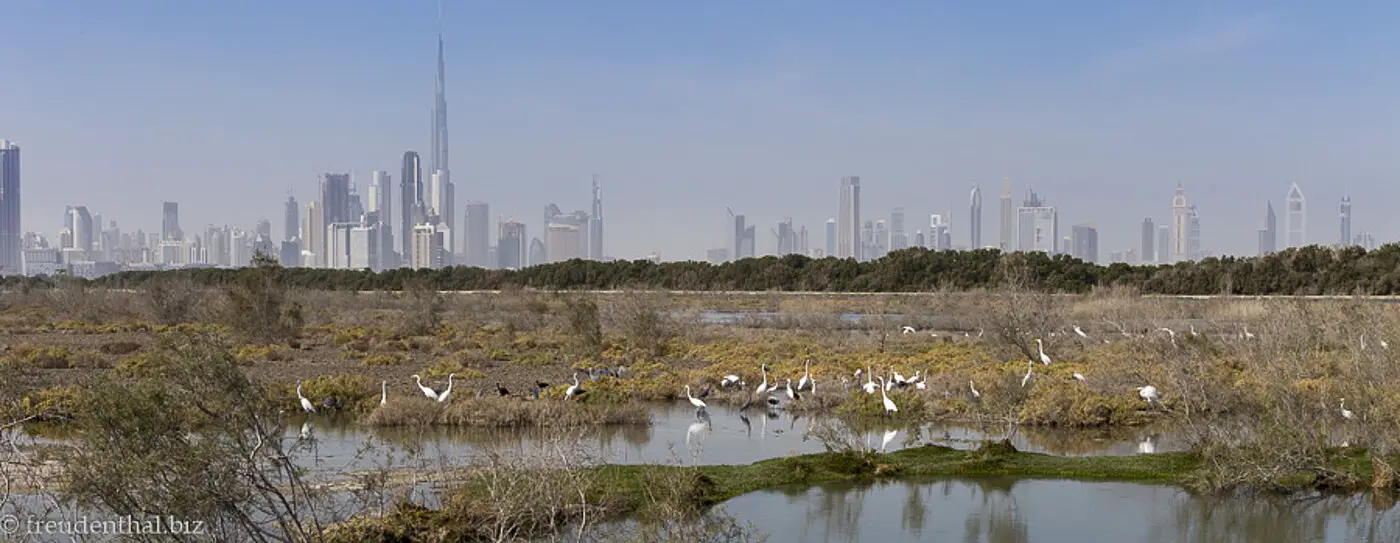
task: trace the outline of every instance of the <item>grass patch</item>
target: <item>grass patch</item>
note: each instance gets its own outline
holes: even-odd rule
[[[364,366],[397,366],[407,364],[410,360],[408,357],[394,354],[369,355],[363,359],[361,363]]]
[[[527,401],[514,398],[489,397],[475,398],[467,397],[464,391],[454,390],[453,395],[445,404],[418,397],[391,399],[387,405],[377,407],[364,419],[364,423],[374,426],[412,426],[435,425],[484,427],[541,427],[566,428],[607,425],[644,425],[650,423],[650,411],[640,404],[603,404],[599,405],[560,401]]]

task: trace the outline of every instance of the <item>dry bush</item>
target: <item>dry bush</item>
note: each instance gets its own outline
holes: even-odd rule
[[[609,305],[609,319],[613,327],[622,331],[634,345],[656,356],[663,355],[667,343],[676,333],[676,326],[668,313],[669,307],[665,294],[651,292],[629,291],[613,299]]]
[[[187,276],[167,276],[148,281],[143,287],[146,297],[146,302],[148,309],[154,318],[155,322],[166,325],[174,325],[193,321],[199,308],[205,297],[205,291],[196,285]]]
[[[582,357],[592,356],[601,352],[604,346],[604,338],[602,330],[602,322],[597,304],[591,296],[583,295],[575,295],[564,298],[565,312],[568,322],[568,330],[574,345],[575,351]]]
[[[1035,339],[1051,340],[1051,332],[1064,327],[1065,321],[1061,312],[1062,307],[1056,304],[1053,296],[1046,292],[1029,289],[1028,269],[1011,263],[1006,269],[1003,285],[994,298],[988,300],[977,317],[980,326],[998,349],[997,354],[1001,357],[1012,357],[1039,361]]]
[[[445,309],[445,300],[434,284],[425,279],[416,278],[406,283],[402,295],[407,305],[401,320],[401,332],[407,335],[426,335],[440,327]]]
[[[51,308],[57,320],[75,320],[95,324],[127,319],[135,316],[126,294],[103,288],[92,287],[82,281],[74,279],[60,279],[55,286],[46,293],[46,305]]]
[[[251,267],[241,269],[235,283],[224,288],[224,295],[220,305],[215,310],[218,319],[231,330],[252,342],[269,343],[298,336],[305,324],[302,305],[294,300],[287,287],[282,280],[283,270],[275,261],[265,255],[257,254]]]

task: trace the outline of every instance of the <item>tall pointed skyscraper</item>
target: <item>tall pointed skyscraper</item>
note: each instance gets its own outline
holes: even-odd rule
[[[970,194],[970,240],[969,250],[976,250],[982,248],[982,200],[980,188],[975,184]]]
[[[437,71],[432,123],[431,172],[450,172],[448,153],[449,145],[447,114],[447,105],[445,97],[445,49],[441,29],[439,27],[438,40],[437,63]],[[441,25],[441,4],[439,10],[439,25]]]
[[[1013,240],[1015,236],[1015,211],[1012,204],[1012,196],[1009,178],[1005,178],[999,202],[1000,208],[1000,251],[1005,252],[1016,251],[1016,246]]]

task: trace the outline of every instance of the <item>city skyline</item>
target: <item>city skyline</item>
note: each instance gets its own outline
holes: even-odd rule
[[[66,206],[86,205],[131,231],[157,232],[156,201],[178,201],[189,232],[214,224],[247,227],[282,212],[288,184],[303,206],[318,196],[310,182],[323,172],[346,172],[362,191],[374,170],[392,171],[406,149],[425,155],[423,180],[431,178],[433,142],[424,129],[424,109],[437,99],[435,50],[441,34],[455,35],[449,70],[472,77],[442,81],[445,119],[458,128],[451,149],[459,218],[467,201],[489,202],[495,216],[522,221],[538,239],[537,210],[547,202],[588,210],[587,175],[601,171],[609,184],[608,256],[701,260],[723,241],[712,226],[717,211],[730,204],[763,233],[787,217],[815,232],[835,211],[827,187],[843,174],[862,177],[862,218],[888,218],[893,207],[905,207],[910,217],[944,214],[958,246],[968,243],[969,208],[959,203],[970,184],[988,188],[1007,176],[1019,186],[1033,185],[1055,202],[1063,225],[1095,222],[1103,255],[1136,247],[1142,216],[1171,221],[1160,195],[1178,181],[1186,183],[1203,219],[1202,252],[1253,255],[1258,249],[1259,212],[1228,213],[1218,201],[1256,210],[1296,181],[1325,213],[1308,219],[1305,243],[1336,243],[1339,234],[1330,209],[1346,194],[1374,202],[1400,195],[1388,180],[1400,166],[1390,155],[1392,60],[1370,52],[1391,39],[1375,24],[1396,8],[1385,6],[1320,22],[1346,28],[1369,46],[1336,44],[1309,58],[1292,57],[1286,71],[1275,59],[1322,42],[1304,7],[1237,7],[1229,14],[1189,7],[1116,6],[1093,16],[1141,39],[1098,30],[1056,47],[1051,63],[1033,64],[1051,30],[1035,27],[1009,43],[995,37],[996,10],[974,6],[866,7],[860,16],[889,25],[882,35],[848,51],[824,45],[820,30],[853,7],[804,9],[788,22],[776,7],[754,8],[752,24],[783,31],[777,41],[752,27],[699,16],[692,6],[649,7],[627,16],[672,32],[630,33],[583,45],[563,22],[617,16],[616,10],[565,7],[546,15],[517,6],[453,7],[438,21],[431,6],[214,8],[209,10],[18,5],[0,26],[0,70],[15,76],[0,86],[0,102],[21,104],[0,135],[24,148],[23,230],[57,236],[55,216]],[[298,24],[261,29],[268,18],[302,22],[315,18],[383,27],[363,38],[326,42],[341,31]],[[1400,221],[1362,204],[1352,219],[1353,238],[1370,231],[1388,242]],[[901,48],[928,65],[910,76],[903,61],[864,62]],[[813,91],[829,71],[857,74],[851,88]],[[1013,75],[967,80],[947,76],[966,64]],[[996,212],[984,210],[984,245],[999,243]],[[243,51],[235,39],[263,29],[264,44]],[[178,81],[179,94],[149,91],[149,81]],[[930,21],[949,20],[945,36],[925,37]],[[259,64],[265,47],[295,53]],[[726,49],[704,32],[728,32],[734,42]],[[396,206],[389,221],[395,237],[405,236]],[[130,126],[140,126],[140,146],[124,143]],[[209,40],[189,40],[190,28],[204,27]],[[261,82],[257,88],[237,84],[231,73]],[[1051,15],[1049,8],[1030,8],[1018,17]],[[367,81],[366,74],[382,74],[394,88]],[[759,235],[756,251],[767,252],[771,236]],[[1089,10],[1072,6],[1059,17],[1083,15]],[[705,55],[685,49],[685,43],[704,44]]]

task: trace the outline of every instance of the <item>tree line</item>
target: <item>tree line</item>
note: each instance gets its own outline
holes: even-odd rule
[[[967,251],[934,251],[918,248],[895,251],[882,258],[866,262],[831,257],[816,259],[799,255],[771,256],[744,259],[717,265],[695,261],[656,263],[644,260],[603,262],[576,260],[533,266],[518,270],[491,270],[462,266],[439,269],[402,269],[383,271],[298,268],[278,269],[277,280],[289,287],[346,291],[401,290],[408,284],[430,284],[441,290],[494,290],[520,288],[555,290],[645,289],[728,291],[917,292],[944,289],[956,290],[997,289],[1012,279],[1024,287],[1063,293],[1083,293],[1096,287],[1127,286],[1152,294],[1185,295],[1233,294],[1239,295],[1400,294],[1400,244],[1389,244],[1371,251],[1358,247],[1334,248],[1315,245],[1287,250],[1260,257],[1217,257],[1165,265],[1095,264],[1067,256],[1041,253],[1003,253],[992,248]],[[3,283],[6,288],[44,288],[67,280],[96,287],[139,288],[164,278],[187,278],[204,287],[232,285],[247,269],[198,269],[129,271],[93,279],[6,276]]]

